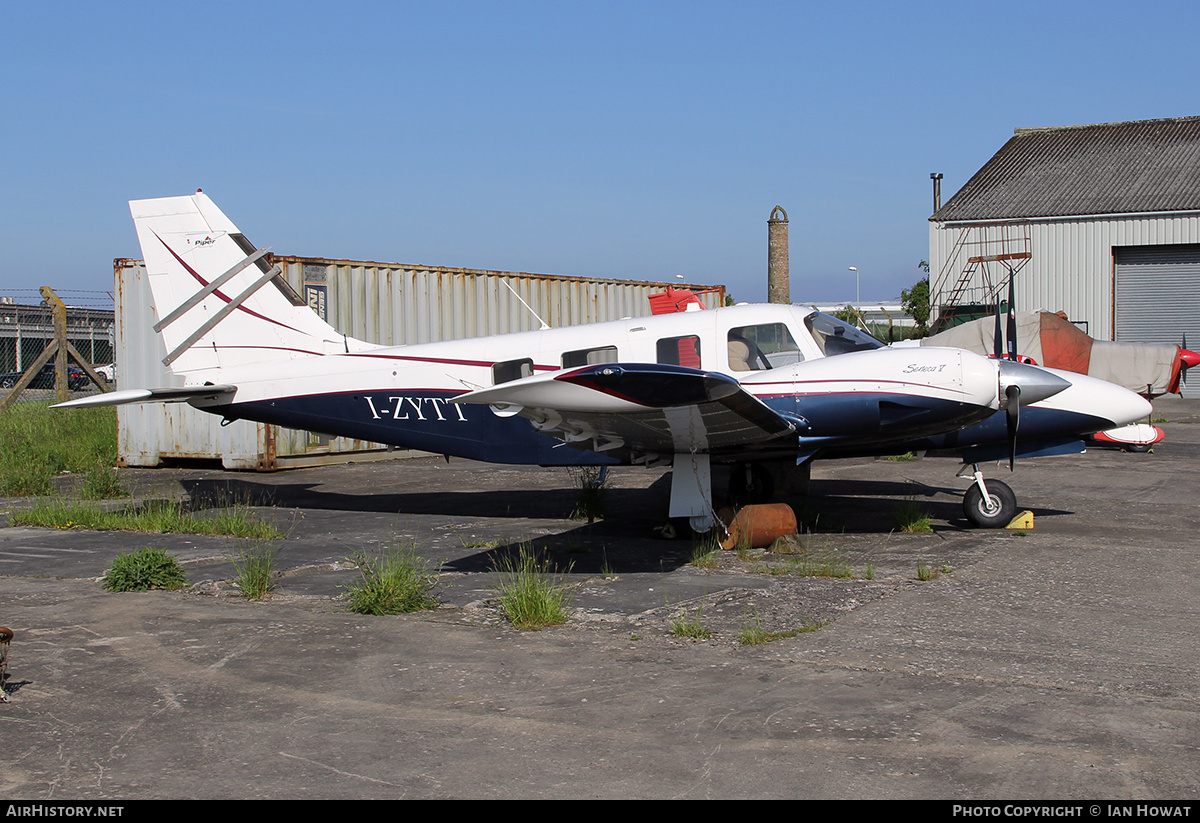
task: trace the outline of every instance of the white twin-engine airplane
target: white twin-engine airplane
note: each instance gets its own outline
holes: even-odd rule
[[[163,362],[185,379],[181,388],[123,390],[59,404],[65,406],[182,401],[230,420],[245,419],[489,462],[549,465],[673,465],[670,513],[703,533],[715,524],[710,464],[732,464],[732,483],[749,495],[814,459],[948,449],[963,453],[962,476],[972,479],[963,503],[968,517],[979,526],[1005,526],[1016,513],[1016,500],[1006,484],[983,478],[980,461],[1083,450],[1080,437],[1147,417],[1150,403],[1129,390],[1086,376],[998,360],[951,348],[893,349],[829,315],[791,305],[744,305],[446,342],[385,347],[346,337],[319,318],[205,194],[131,202],[166,354]]]

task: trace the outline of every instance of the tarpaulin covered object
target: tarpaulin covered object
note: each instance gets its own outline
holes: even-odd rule
[[[1144,394],[1150,385],[1150,394],[1179,393],[1181,375],[1185,366],[1181,346],[1170,344],[1125,343],[1095,340],[1081,330],[1060,313],[1029,311],[1016,313],[1018,356],[1031,358],[1038,365],[1089,375]],[[995,319],[984,318],[957,326],[922,340],[920,345],[961,348],[986,355],[994,352]],[[1006,323],[1002,323],[1003,350],[1007,350]]]

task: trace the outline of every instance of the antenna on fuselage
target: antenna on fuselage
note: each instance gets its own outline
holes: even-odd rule
[[[500,280],[531,314],[537,319],[540,324],[540,329],[545,330],[551,328],[529,305],[506,280]]]

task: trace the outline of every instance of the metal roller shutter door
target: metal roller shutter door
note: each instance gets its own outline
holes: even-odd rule
[[[1179,343],[1185,333],[1191,347],[1200,344],[1200,244],[1115,248],[1115,339],[1120,342],[1163,343]]]

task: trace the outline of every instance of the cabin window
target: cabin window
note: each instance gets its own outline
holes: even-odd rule
[[[495,363],[492,368],[493,374],[493,384],[497,385],[533,375],[533,362],[530,358],[507,361]]]
[[[801,362],[804,358],[785,324],[779,323],[734,328],[729,331],[727,340],[729,364],[732,371],[749,371],[776,368]]]
[[[697,369],[701,367],[699,348],[700,338],[694,335],[690,336],[660,339],[657,343],[657,362],[661,364],[677,365]]]
[[[830,315],[818,312],[807,316],[805,322],[818,346],[826,356],[831,356],[858,351],[866,351],[887,347],[885,343],[870,335]]]
[[[617,347],[613,346],[565,352],[562,356],[562,368],[569,368],[610,363],[614,363],[618,361]]]

